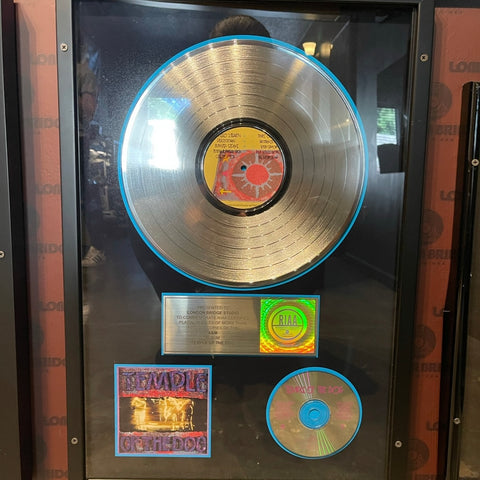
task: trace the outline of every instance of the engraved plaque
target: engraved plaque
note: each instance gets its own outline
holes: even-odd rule
[[[282,355],[317,356],[317,350],[319,307],[319,296],[275,296],[164,294],[162,298],[163,312],[163,337],[162,354],[205,354],[228,355]]]

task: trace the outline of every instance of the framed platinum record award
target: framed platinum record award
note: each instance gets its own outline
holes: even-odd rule
[[[67,356],[69,479],[199,479],[306,480],[322,478],[353,480],[405,479],[408,453],[409,393],[432,32],[433,2],[310,2],[266,1],[262,2],[118,0],[57,1]]]

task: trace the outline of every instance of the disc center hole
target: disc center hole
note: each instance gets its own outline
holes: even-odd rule
[[[319,399],[311,399],[304,403],[300,409],[299,414],[299,418],[301,422],[305,427],[313,429],[319,429],[325,426],[328,422],[330,418],[330,409],[326,403]]]
[[[318,409],[314,408],[309,412],[309,417],[313,422],[317,421],[321,418],[322,414],[321,413]]]

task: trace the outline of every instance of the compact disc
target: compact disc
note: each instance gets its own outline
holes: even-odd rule
[[[202,283],[223,288],[264,288],[283,283],[304,274],[326,258],[341,242],[354,222],[362,202],[366,186],[367,160],[363,129],[356,109],[346,90],[326,67],[293,46],[271,39],[249,36],[220,38],[199,44],[177,55],[157,70],[140,91],[130,109],[123,129],[119,154],[119,176],[122,195],[130,217],[139,234],[155,254],[179,272]]]
[[[269,429],[275,441],[290,454],[304,458],[313,459],[319,459],[331,456],[346,448],[353,440],[359,429],[362,416],[362,410],[360,398],[355,388],[348,379],[337,372],[322,367],[313,367],[295,371],[280,381],[271,394],[268,402],[266,415]]]

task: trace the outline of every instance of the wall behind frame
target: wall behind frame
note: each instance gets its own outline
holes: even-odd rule
[[[68,477],[67,469],[66,408],[62,254],[59,135],[55,16],[55,0],[17,0],[16,4],[17,14],[17,33],[19,54],[21,111],[26,199],[28,262],[32,337],[32,354],[34,422],[34,479],[63,479]]]
[[[63,307],[62,248],[57,81],[57,54],[55,32],[55,0],[15,0],[18,16],[18,26],[24,159],[26,175],[26,198],[28,233],[33,363],[35,442],[35,480],[68,478],[66,416],[64,320]],[[480,80],[480,68],[474,68],[480,59],[475,57],[480,41],[480,9],[456,9],[438,8],[436,12],[432,94],[425,188],[422,261],[420,269],[419,301],[416,319],[415,358],[409,462],[410,480],[437,480],[438,413],[443,310],[451,258],[451,232],[455,186],[455,164],[457,152],[461,86],[467,81]]]
[[[452,232],[454,201],[460,193],[455,191],[462,87],[466,82],[480,80],[480,57],[478,47],[480,43],[480,8],[436,8],[434,51],[424,198],[423,241],[420,268],[415,346],[416,355],[414,368],[412,402],[415,408],[411,422],[411,445],[409,453],[411,480],[437,480],[437,451],[439,419],[438,401],[439,397],[443,315],[452,255]],[[463,464],[460,470],[460,478],[478,478],[480,472],[472,472],[469,465]],[[443,423],[449,419],[440,419]]]

